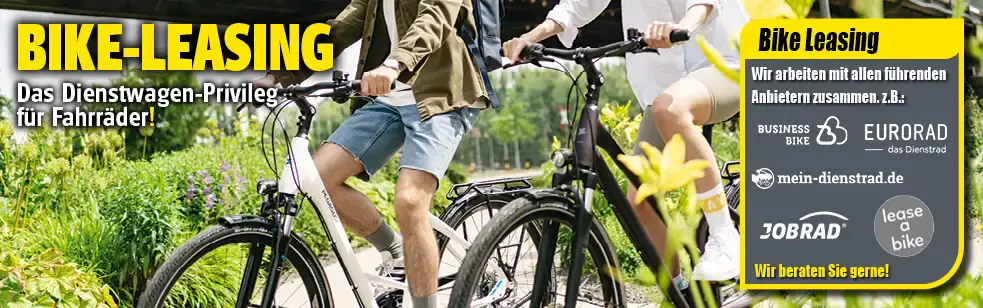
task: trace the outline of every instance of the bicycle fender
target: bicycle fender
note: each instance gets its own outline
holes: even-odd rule
[[[460,213],[470,210],[472,207],[477,206],[485,202],[489,199],[516,199],[521,197],[521,193],[529,189],[523,189],[508,191],[492,188],[480,188],[481,192],[472,191],[454,200],[451,204],[447,206],[443,213],[439,217],[442,221],[454,217]]]
[[[567,193],[553,188],[542,189],[528,190],[520,192],[519,198],[524,198],[533,201],[552,201],[562,203],[571,206],[573,206],[577,203],[569,197]]]
[[[245,215],[237,214],[235,215],[229,215],[220,217],[216,220],[220,224],[227,227],[246,224],[259,224],[268,226],[272,226],[272,222],[268,219],[264,217],[252,215]]]

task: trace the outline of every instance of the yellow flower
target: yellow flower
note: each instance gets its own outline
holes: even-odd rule
[[[610,105],[605,105],[602,110],[602,114],[605,116],[611,117],[615,117],[616,116],[614,112],[610,107]]]
[[[662,191],[670,191],[682,187],[688,183],[704,176],[704,171],[709,165],[708,161],[701,159],[694,159],[689,161],[685,161],[685,153],[686,149],[681,136],[677,134],[673,136],[666,146],[662,154],[659,172],[661,180],[659,185]],[[646,150],[647,154],[650,151]]]
[[[674,135],[666,145],[663,153],[644,141],[640,144],[647,157],[645,158],[637,156],[619,155],[618,159],[625,165],[627,169],[638,176],[641,183],[636,195],[636,203],[640,202],[650,195],[659,194],[679,188],[705,175],[703,170],[710,164],[704,159],[695,159],[685,162],[685,146],[680,135]]]
[[[703,36],[699,36],[696,38],[699,46],[710,63],[727,77],[735,82],[741,82],[737,72],[725,66],[725,62],[723,56],[714,47],[709,44]]]
[[[659,176],[656,172],[644,157],[631,155],[625,155],[623,154],[618,156],[618,160],[622,162],[626,167],[630,171],[639,177],[639,182],[642,184],[638,187],[636,195],[635,204],[640,203],[646,198],[658,192],[658,188],[657,185]],[[642,146],[648,146],[648,144],[643,141]]]

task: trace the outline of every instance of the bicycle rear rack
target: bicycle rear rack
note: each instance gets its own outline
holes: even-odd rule
[[[465,183],[457,184],[451,187],[446,196],[447,199],[452,201],[468,194],[473,190],[479,193],[483,193],[485,188],[495,187],[500,189],[504,192],[526,189],[532,188],[531,177],[514,177],[510,178],[505,178],[469,183]]]

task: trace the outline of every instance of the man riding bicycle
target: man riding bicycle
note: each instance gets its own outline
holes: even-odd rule
[[[739,0],[622,0],[622,16],[624,29],[634,28],[645,29],[645,38],[650,47],[661,48],[660,53],[626,54],[628,79],[644,110],[643,118],[638,131],[633,154],[643,154],[640,143],[645,141],[661,149],[670,137],[679,133],[686,145],[686,160],[703,159],[710,162],[703,177],[696,181],[698,203],[703,210],[710,228],[710,237],[704,253],[693,269],[692,278],[696,280],[721,281],[732,279],[739,275],[740,241],[738,232],[730,216],[718,166],[710,145],[697,126],[717,123],[729,119],[739,111],[740,97],[739,87],[709,64],[696,42],[684,42],[680,48],[674,48],[669,38],[672,30],[685,29],[695,34],[702,34],[712,46],[720,50],[728,67],[739,66],[739,54],[727,44],[733,30],[740,29],[749,19]],[[532,30],[503,44],[505,55],[515,62],[526,46],[556,35],[565,46],[570,47],[580,28],[596,18],[609,4],[611,0],[563,0],[550,11],[545,21]],[[644,202],[633,206],[649,237],[661,254],[666,252],[666,227],[649,205]],[[688,282],[679,273],[678,258],[672,262],[673,281],[681,290],[687,288]],[[628,200],[635,201],[636,188],[629,186]]]
[[[432,198],[463,136],[476,121],[480,110],[489,104],[487,90],[463,40],[457,35],[455,22],[459,20],[473,27],[470,0],[353,0],[336,19],[329,21],[334,52],[339,53],[360,39],[362,43],[357,75],[361,78],[361,95],[379,97],[368,105],[353,103],[353,113],[318,149],[313,158],[328,192],[336,204],[341,221],[346,228],[365,238],[382,253],[390,255],[398,265],[405,253],[405,269],[414,308],[437,308],[436,298],[439,256],[435,238],[428,220]],[[394,200],[396,219],[401,228],[402,238],[384,221],[375,207],[362,193],[345,184],[345,180],[353,176],[366,181],[403,147]],[[272,72],[253,83],[259,86],[290,85],[297,84],[312,76],[312,71]],[[412,89],[390,91],[394,82],[409,84]]]

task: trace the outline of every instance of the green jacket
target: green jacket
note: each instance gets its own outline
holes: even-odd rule
[[[334,19],[327,22],[331,27],[329,37],[336,55],[360,39],[362,41],[356,78],[360,78],[363,72],[374,69],[388,58],[402,62],[407,68],[401,72],[398,80],[412,86],[421,120],[462,107],[490,105],[480,74],[456,28],[456,22],[466,22],[470,29],[474,29],[474,20],[471,13],[471,0],[395,0],[397,31],[399,36],[398,45],[390,54],[385,48],[389,43],[387,37],[380,37],[379,42],[373,42],[373,33],[386,33],[385,29],[376,29],[376,17],[383,18],[380,0],[354,0]],[[273,72],[282,85],[286,86],[300,83],[314,74],[310,70]],[[365,104],[363,100],[353,100],[351,112]],[[373,43],[383,44],[381,52],[378,47],[370,52]]]

